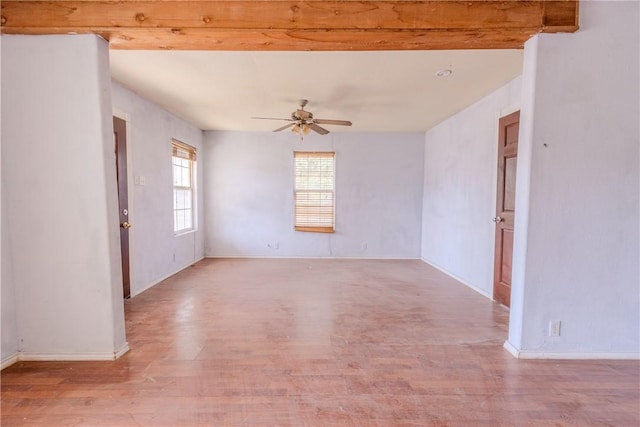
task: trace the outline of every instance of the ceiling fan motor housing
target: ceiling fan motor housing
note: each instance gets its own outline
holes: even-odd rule
[[[298,120],[309,121],[313,119],[313,114],[310,112],[306,111],[302,109],[298,109],[300,110],[297,110],[291,115],[292,119],[298,121]]]

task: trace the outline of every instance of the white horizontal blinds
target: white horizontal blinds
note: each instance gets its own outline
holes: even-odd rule
[[[193,191],[194,187],[193,178],[194,180],[193,167],[196,157],[196,149],[186,144],[174,140],[172,143],[172,162],[173,182],[174,204],[173,208],[174,212],[174,232],[188,231],[194,228]]]
[[[294,152],[295,170],[295,229],[301,231],[333,232],[335,227],[334,202],[335,178],[335,152]]]

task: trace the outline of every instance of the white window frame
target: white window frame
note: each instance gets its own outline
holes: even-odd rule
[[[196,198],[197,194],[196,189],[196,166],[197,152],[196,148],[175,139],[172,139],[172,169],[173,191],[173,227],[174,235],[179,235],[192,232],[196,230],[196,210],[197,202]],[[183,203],[180,208],[179,197],[183,197]],[[188,169],[188,174],[185,180],[184,169]],[[190,202],[185,202],[184,199],[187,194]],[[181,218],[181,212],[188,214]],[[184,226],[182,227],[178,226],[181,221]],[[179,170],[181,175],[176,175]]]
[[[335,174],[336,152],[310,152],[294,151],[294,227],[295,231],[330,233],[335,233],[335,207],[336,203],[335,192]],[[319,169],[314,170],[304,169],[305,159],[315,159],[325,162]],[[315,178],[316,184],[309,178]],[[330,163],[326,162],[330,158]]]

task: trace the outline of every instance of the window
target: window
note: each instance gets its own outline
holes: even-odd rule
[[[195,177],[196,149],[179,141],[173,140],[172,145],[173,196],[174,202],[173,206],[174,216],[174,233],[180,233],[189,231],[195,229],[194,203],[195,195]]]
[[[334,177],[335,152],[294,152],[295,185],[294,196],[295,215],[294,230],[333,233],[335,228],[335,218],[334,199],[335,181]]]

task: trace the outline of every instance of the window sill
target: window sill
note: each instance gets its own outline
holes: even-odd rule
[[[335,229],[331,227],[298,227],[294,227],[295,232],[296,231],[309,232],[328,233],[334,233]]]
[[[190,229],[186,230],[182,230],[178,232],[174,232],[174,237],[178,237],[189,234],[194,233],[198,230],[196,229]]]

